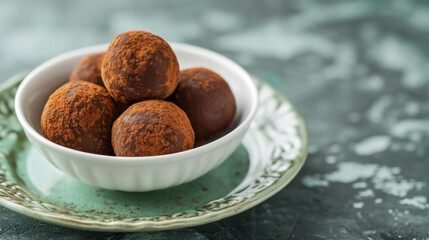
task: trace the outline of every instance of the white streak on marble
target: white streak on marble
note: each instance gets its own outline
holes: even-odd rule
[[[338,160],[338,158],[334,156],[327,156],[325,159],[326,163],[331,164],[335,164]]]
[[[426,184],[423,182],[416,181],[412,179],[408,180],[404,179],[399,175],[401,171],[399,167],[393,167],[393,168],[385,166],[381,166],[378,170],[374,177],[373,176],[372,181],[374,188],[382,191],[393,196],[404,197],[408,194],[409,191],[414,190],[418,190],[422,189]]]
[[[353,207],[357,209],[359,209],[363,208],[364,204],[363,202],[355,202],[357,203],[353,203]]]
[[[221,36],[216,39],[216,45],[225,50],[237,52],[248,52],[259,57],[266,57],[275,58],[283,60],[289,59],[299,54],[307,52],[314,52],[324,56],[330,56],[335,50],[335,46],[327,39],[319,35],[309,33],[299,32],[291,30],[291,26],[285,21],[271,20],[263,24],[259,27],[244,31],[228,34]]]
[[[418,103],[416,102],[408,102],[405,106],[405,112],[409,115],[413,116],[418,114],[420,109],[420,107]]]
[[[323,70],[314,75],[313,74],[313,78],[319,79],[318,83],[323,83],[326,81],[338,79],[341,80],[346,79],[350,79],[351,72],[352,72],[357,62],[357,54],[355,49],[346,44],[340,44],[335,48],[335,53],[332,57],[334,62],[330,65],[323,68]]]
[[[302,180],[302,184],[306,186],[307,187],[325,187],[329,186],[329,182],[325,180],[322,180],[320,177],[316,176],[304,176]]]
[[[303,180],[303,185],[310,187],[327,187],[333,182],[346,183],[353,183],[352,188],[359,189],[365,188],[373,190],[378,190],[390,195],[399,197],[403,197],[407,196],[408,192],[412,190],[421,190],[427,184],[413,179],[406,179],[400,175],[401,169],[397,167],[380,166],[376,164],[365,164],[354,162],[341,162],[337,164],[338,168],[336,171],[323,175],[317,174],[313,176],[305,176]],[[365,180],[368,179],[368,182],[355,182],[358,180]]]
[[[377,234],[377,231],[373,230],[366,230],[368,231],[363,231],[362,233],[367,236],[370,235]],[[368,237],[368,240],[372,240],[372,238],[370,237]]]
[[[238,15],[234,14],[224,11],[214,10],[210,10],[210,11],[204,14],[203,13],[202,19],[205,24],[212,29],[218,31],[225,31],[232,30],[240,26],[242,22],[242,20]]]
[[[423,87],[428,82],[429,68],[429,64],[426,58],[418,48],[403,40],[395,36],[387,36],[378,41],[369,52],[369,56],[380,65],[390,70],[394,70],[403,72],[402,83],[404,87],[412,89]]]
[[[375,123],[379,123],[384,119],[384,115],[386,111],[387,108],[392,104],[392,100],[390,96],[386,95],[383,96],[378,99],[378,100],[373,103],[367,112],[367,117],[371,122]]]
[[[383,202],[384,201],[380,198],[376,198],[378,199],[375,199],[374,203],[379,204]]]
[[[405,197],[409,191],[416,188],[420,189],[424,186],[422,183],[414,182],[415,181],[400,180],[399,182],[395,181],[388,181],[380,183],[381,182],[375,183],[374,188],[382,190],[382,191],[391,195],[401,197]]]
[[[352,185],[352,186],[354,189],[367,188],[367,183],[365,182],[357,182]]]
[[[371,189],[367,189],[358,193],[358,197],[362,198],[373,197],[375,196],[375,194],[373,190]]]
[[[242,53],[237,54],[236,60],[241,64],[247,66],[253,64],[255,61],[255,59],[252,54],[250,54],[246,52],[242,52]]]
[[[350,183],[355,181],[359,179],[363,179],[368,178],[374,175],[377,168],[377,164],[362,164],[354,162],[343,162],[338,164],[339,169],[336,171],[326,175],[325,176],[328,181],[333,182]]]
[[[409,134],[410,140],[411,140],[415,142],[418,142],[422,140],[423,136],[422,132],[412,132]]]
[[[354,149],[356,154],[359,155],[363,156],[372,155],[378,153],[383,152],[387,150],[391,143],[391,141],[390,137],[380,135],[382,136],[372,136],[362,141],[355,145]]]
[[[302,13],[296,16],[291,17],[290,20],[295,28],[305,29],[309,29],[318,25],[324,24],[328,24],[334,22],[341,22],[345,20],[350,21],[354,19],[358,19],[370,15],[374,9],[370,3],[370,2],[361,1],[353,2],[339,2],[335,4],[317,4],[317,0],[311,4],[312,8],[304,7]],[[304,1],[299,1],[299,3],[306,2]]]
[[[394,124],[390,127],[390,134],[395,137],[401,138],[405,138],[408,135],[414,132],[418,132],[422,133],[429,134],[429,119],[406,119],[408,120],[403,120]]]
[[[409,22],[413,27],[422,31],[429,31],[429,25],[427,24],[429,21],[429,10],[424,8],[417,8],[409,18],[408,17]]]
[[[405,205],[410,205],[418,208],[423,209],[429,208],[429,204],[427,202],[427,198],[423,196],[417,196],[410,198],[406,198],[402,199],[399,203]]]

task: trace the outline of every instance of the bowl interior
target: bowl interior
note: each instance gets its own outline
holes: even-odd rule
[[[108,48],[108,44],[104,44],[85,48],[66,53],[50,60],[41,65],[28,75],[20,87],[17,96],[18,100],[17,109],[32,128],[42,135],[40,124],[41,114],[45,104],[51,94],[68,80],[70,74],[73,69],[84,56],[104,51]],[[214,52],[205,49],[184,44],[174,43],[170,43],[179,61],[180,69],[184,69],[194,67],[206,67],[216,72],[227,81],[234,95],[237,106],[237,111],[230,129],[234,129],[253,113],[256,106],[256,92],[246,72],[236,64],[230,60]]]

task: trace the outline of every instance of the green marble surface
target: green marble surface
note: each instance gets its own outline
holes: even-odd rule
[[[429,3],[425,1],[332,0],[212,1],[36,1],[25,0],[13,1],[0,0],[0,73],[3,81],[18,72],[28,70],[56,55],[79,47],[111,41],[114,36],[126,30],[142,29],[154,32],[168,40],[190,43],[217,51],[238,62],[252,74],[267,81],[289,97],[298,107],[306,119],[310,135],[310,154],[304,168],[293,182],[272,198],[254,208],[233,217],[199,227],[156,233],[104,233],[79,231],[40,222],[0,207],[0,239],[265,239],[428,239],[429,207],[428,164],[429,152]]]

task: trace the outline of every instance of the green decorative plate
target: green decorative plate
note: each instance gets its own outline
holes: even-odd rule
[[[264,201],[285,187],[295,176],[303,165],[307,154],[308,142],[306,129],[303,119],[291,103],[266,83],[256,80],[259,92],[260,103],[258,112],[247,135],[240,146],[222,165],[200,178],[189,183],[163,190],[141,193],[134,193],[105,190],[82,183],[64,174],[49,164],[31,145],[26,138],[14,112],[14,96],[23,75],[21,74],[4,83],[0,88],[0,205],[22,214],[47,222],[74,228],[103,231],[154,231],[196,226],[216,221],[242,212]]]

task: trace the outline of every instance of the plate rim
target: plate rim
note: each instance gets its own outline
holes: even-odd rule
[[[293,111],[299,119],[299,135],[302,142],[302,153],[297,156],[294,162],[287,171],[284,172],[280,178],[271,185],[247,199],[235,205],[217,211],[207,210],[206,214],[185,218],[162,220],[156,222],[145,220],[141,220],[137,222],[122,222],[118,221],[110,222],[99,222],[91,220],[78,220],[70,219],[65,215],[57,213],[41,212],[21,205],[0,197],[0,205],[10,210],[29,217],[45,222],[66,227],[90,231],[128,232],[144,232],[169,230],[192,227],[210,223],[239,214],[257,205],[270,198],[288,185],[296,176],[302,168],[307,158],[309,142],[308,132],[304,118],[297,108],[284,94],[280,92],[269,83],[254,76],[251,77],[267,85],[275,92],[275,96],[279,98],[284,102],[289,103]],[[11,87],[20,82],[27,72],[21,72],[11,77],[7,80],[0,84],[0,94]]]

